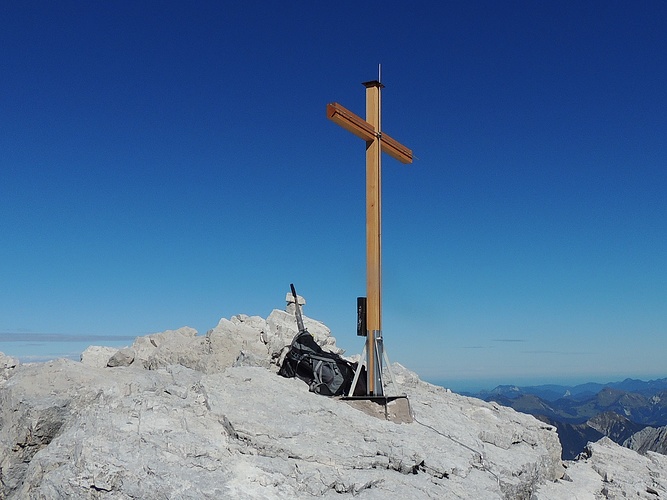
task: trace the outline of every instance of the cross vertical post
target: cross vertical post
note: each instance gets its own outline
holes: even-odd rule
[[[327,104],[327,114],[328,118],[366,141],[366,214],[367,300],[366,319],[367,323],[366,342],[367,396],[384,396],[384,390],[382,386],[382,366],[383,352],[382,323],[381,230],[381,153],[385,152],[403,163],[412,163],[412,151],[381,132],[381,90],[384,86],[377,80],[362,83],[366,88],[366,121],[337,103]]]
[[[377,132],[371,140],[366,141],[366,207],[367,219],[366,223],[367,255],[367,336],[366,343],[368,380],[367,382],[368,396],[382,395],[382,388],[380,380],[382,359],[376,351],[376,343],[381,337],[382,326],[381,303],[381,154],[381,139],[379,131],[381,130],[380,101],[382,84],[377,81],[364,82],[366,89],[366,120]]]

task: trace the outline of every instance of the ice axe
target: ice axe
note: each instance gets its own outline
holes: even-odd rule
[[[290,284],[291,291],[294,298],[295,304],[295,312],[299,333],[307,332],[304,326],[303,320],[301,312],[297,294],[295,289],[294,284]]]

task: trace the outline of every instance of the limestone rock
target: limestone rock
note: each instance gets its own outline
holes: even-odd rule
[[[0,381],[0,499],[38,498],[125,499],[133,498],[354,499],[418,498],[534,500],[564,498],[661,498],[667,496],[667,457],[650,452],[645,457],[605,439],[589,446],[580,460],[563,464],[556,428],[506,407],[462,396],[426,383],[404,366],[391,365],[395,380],[394,393],[408,395],[412,415],[409,423],[395,423],[363,412],[339,399],[314,395],[300,379],[284,379],[275,373],[276,356],[290,343],[297,329],[293,313],[274,310],[267,319],[241,315],[222,321],[204,337],[188,327],[139,338],[117,358],[126,359],[113,368],[102,367],[90,351],[81,363],[64,359],[42,364],[16,365],[0,356],[0,363],[12,375]],[[306,328],[332,350],[337,349],[330,331],[320,323],[305,317]]]
[[[0,352],[0,381],[8,379],[11,375],[16,367],[20,364],[18,359],[10,356],[5,355],[4,353]]]
[[[391,366],[392,375],[393,375],[396,381],[399,386],[416,387],[420,381],[416,373],[415,373],[398,363],[393,363]],[[385,380],[388,378],[385,374],[384,378]],[[385,369],[386,372],[386,366]]]
[[[113,356],[123,357],[117,360],[127,365],[131,356],[130,349],[134,355],[133,365],[153,370],[177,364],[205,373],[218,373],[234,365],[271,366],[279,365],[282,356],[298,331],[295,315],[284,311],[274,310],[267,319],[240,314],[228,319],[222,318],[216,327],[210,330],[202,337],[193,328],[185,327],[137,338],[129,350],[117,353]],[[325,350],[339,354],[345,352],[336,346],[336,339],[331,334],[331,330],[319,321],[303,316],[304,325]]]
[[[623,442],[623,446],[633,449],[641,454],[645,454],[649,451],[660,453],[666,456],[667,452],[667,426],[663,426],[657,428],[651,427],[647,427],[635,433],[629,438]]]
[[[133,350],[129,348],[124,348],[119,350],[108,360],[107,365],[109,367],[123,367],[131,365],[134,361],[135,357],[135,354]]]
[[[566,462],[567,468],[565,477],[561,480],[540,486],[533,500],[551,500],[555,498],[574,498],[595,500],[601,498],[618,498],[657,499],[667,497],[667,457],[650,451],[645,457],[634,451],[616,444],[606,436],[597,442],[589,444],[579,460],[571,462]]]
[[[189,327],[183,327],[176,330],[169,330],[137,338],[131,347],[135,355],[135,362],[147,369],[156,369],[173,364],[179,364],[190,367],[195,366],[205,351],[203,339],[197,336],[197,331]]]
[[[106,346],[90,346],[82,352],[80,359],[81,363],[87,366],[102,368],[106,367],[109,359],[119,350],[115,348]]]
[[[287,304],[285,309],[289,314],[294,315],[296,314],[296,302],[298,301],[299,306],[303,314],[303,309],[306,303],[305,298],[297,294],[297,301],[295,301],[294,297],[291,292],[287,292],[285,299]]]
[[[202,362],[198,368],[206,373],[212,373],[221,371],[233,365],[242,352],[248,357],[265,359],[268,365],[269,357],[268,350],[264,341],[264,334],[267,328],[266,321],[258,317],[251,317],[244,315],[233,316],[230,320],[222,318],[214,329],[209,331],[206,335],[206,339],[208,350],[208,358]]]
[[[251,352],[241,351],[236,359],[232,365],[232,366],[236,367],[241,366],[251,366],[267,368],[267,369],[271,368],[270,360],[265,357],[259,356]]]
[[[39,365],[20,367],[0,390],[0,470],[1,498],[262,498],[291,499],[321,497],[382,499],[387,498],[527,498],[541,483],[561,477],[560,448],[555,430],[531,417],[475,399],[460,396],[414,379],[414,387],[403,386],[413,404],[415,423],[398,424],[368,416],[337,399],[316,396],[298,379],[285,379],[262,367],[234,367],[210,375],[177,364],[153,370],[138,370],[132,366],[104,369],[64,360]],[[485,432],[514,437],[498,446],[484,439]]]

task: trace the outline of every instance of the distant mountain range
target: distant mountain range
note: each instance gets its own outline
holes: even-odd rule
[[[622,381],[605,384],[589,383],[574,386],[552,385],[529,386],[525,387],[502,385],[490,391],[463,394],[498,403],[535,416],[541,420],[556,427],[563,450],[563,459],[572,459],[582,452],[588,441],[596,441],[605,436],[620,444],[641,452],[652,451],[667,454],[667,378],[645,381],[628,378]]]
[[[600,383],[588,383],[571,386],[551,384],[531,386],[500,385],[490,391],[481,391],[477,393],[461,393],[483,399],[491,395],[502,395],[512,399],[527,394],[531,394],[548,401],[555,401],[562,398],[584,399],[589,398],[597,394],[604,388],[616,389],[620,391],[637,393],[645,396],[649,396],[662,391],[667,391],[667,378],[645,381],[628,378],[620,382]]]

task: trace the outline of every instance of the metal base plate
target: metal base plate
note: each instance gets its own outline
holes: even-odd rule
[[[397,423],[412,423],[413,419],[409,400],[405,394],[400,396],[347,396],[339,398],[365,414],[378,418]]]

